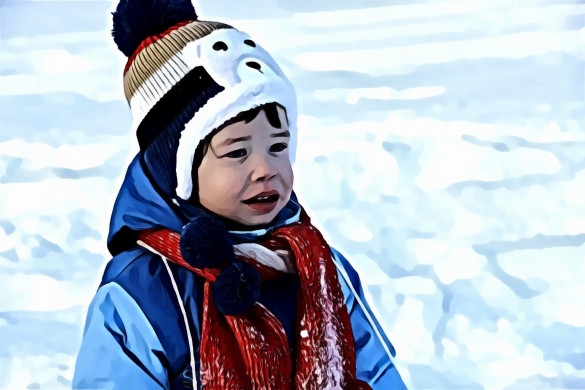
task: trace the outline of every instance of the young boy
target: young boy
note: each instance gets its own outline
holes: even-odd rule
[[[131,106],[141,151],[131,164],[115,204],[107,244],[113,255],[89,310],[73,383],[73,388],[168,389],[369,389],[404,389],[404,385],[391,360],[394,350],[366,304],[357,274],[346,259],[326,243],[294,196],[292,167],[296,138],[296,99],[293,87],[273,59],[246,34],[222,23],[199,21],[189,1],[122,1],[114,14],[114,40],[129,58],[124,77],[125,92]]]

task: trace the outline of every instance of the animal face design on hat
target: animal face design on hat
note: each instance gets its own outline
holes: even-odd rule
[[[284,76],[267,52],[256,44],[246,33],[232,28],[217,30],[207,36],[189,44],[181,52],[191,67],[202,65],[207,69],[213,79],[221,85],[234,85],[243,81],[241,79],[254,78],[261,82],[266,78],[282,77]],[[268,65],[263,61],[269,61]]]

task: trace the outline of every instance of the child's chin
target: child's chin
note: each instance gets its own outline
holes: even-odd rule
[[[284,206],[278,205],[274,209],[269,212],[264,213],[260,213],[252,211],[248,212],[244,215],[240,219],[239,223],[250,227],[256,227],[260,228],[270,224],[275,218]]]
[[[242,223],[249,226],[254,227],[258,226],[259,227],[270,224],[279,213],[280,209],[276,210],[276,209],[268,213],[255,215],[246,218]]]

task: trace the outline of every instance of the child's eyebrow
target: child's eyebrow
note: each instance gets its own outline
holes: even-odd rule
[[[221,142],[220,146],[225,145],[225,146],[230,145],[237,142],[250,140],[251,138],[251,136],[246,136],[242,137],[234,138],[229,138]]]
[[[290,137],[290,134],[288,130],[285,130],[285,131],[278,133],[271,134],[271,137]]]

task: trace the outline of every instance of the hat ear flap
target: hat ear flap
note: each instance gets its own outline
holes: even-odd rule
[[[172,199],[176,198],[177,179],[176,174],[176,155],[182,131],[199,110],[209,100],[225,89],[218,85],[207,73],[203,67],[197,67],[191,71],[157,102],[141,123],[137,131],[137,135],[142,152],[142,157],[147,169],[155,185],[167,196]]]
[[[113,12],[113,28],[112,33],[114,41],[121,52],[130,57],[144,40],[149,37],[160,33],[181,22],[197,20],[197,16],[194,8],[190,0],[120,0],[115,12]]]

